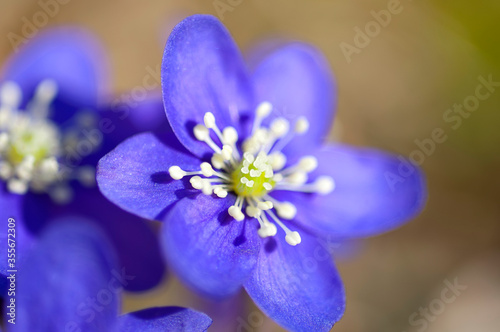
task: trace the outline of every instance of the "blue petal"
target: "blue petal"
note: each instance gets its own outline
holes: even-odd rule
[[[24,260],[26,252],[28,252],[34,241],[34,237],[30,231],[28,226],[25,222],[24,214],[22,210],[23,200],[24,197],[19,195],[10,193],[6,190],[4,185],[0,183],[0,220],[3,220],[3,225],[0,229],[0,253],[5,259],[0,259],[0,289],[3,289],[6,282],[5,278],[8,274],[7,270],[11,270],[8,265],[8,250],[11,249],[10,255],[13,251],[9,245],[15,243],[14,253],[16,262],[20,263]],[[12,218],[14,222],[8,222]],[[14,227],[8,227],[10,223]]]
[[[169,175],[168,170],[170,166],[176,165],[187,171],[199,170],[200,161],[191,155],[182,147],[173,134],[168,134],[160,136],[149,133],[144,133],[132,137],[122,143],[99,161],[97,172],[97,182],[102,193],[111,201],[127,211],[147,219],[159,219],[169,206],[180,199],[194,192],[189,184],[188,180],[181,181],[172,179]]]
[[[156,307],[134,312],[124,315],[119,317],[116,332],[160,332],[165,331],[188,332],[197,332],[206,331],[213,321],[205,314],[190,309],[179,307]]]
[[[224,199],[216,198],[201,194],[194,198],[185,198],[175,205],[167,217],[162,231],[164,250],[165,255],[170,266],[186,284],[198,292],[215,299],[223,298],[235,294],[250,274],[255,266],[260,244],[260,239],[257,234],[256,227],[251,221],[238,222],[228,215],[227,210],[235,201],[234,195]]]
[[[79,220],[73,219],[55,223],[48,228],[26,261],[19,269],[16,298],[17,310],[16,331],[44,332],[48,331],[59,332],[74,330],[78,328],[82,331],[109,331],[113,326],[117,316],[120,303],[119,299],[120,281],[116,275],[119,271],[114,256],[104,237],[91,225]]]
[[[105,144],[112,147],[105,152],[108,152],[118,144],[127,138],[135,134],[148,131],[161,132],[170,132],[172,131],[166,117],[162,99],[159,95],[140,102],[134,103],[127,103],[118,98],[111,104],[101,108],[100,111],[101,120],[110,126],[109,132],[105,137]]]
[[[245,289],[260,309],[280,325],[291,331],[328,331],[342,317],[345,306],[345,294],[342,282],[332,262],[327,248],[302,231],[302,242],[294,247],[287,244],[280,232],[274,237],[267,239],[262,247],[256,269],[249,280],[245,284]]]
[[[183,145],[194,154],[200,157],[212,152],[206,144],[197,140],[193,134],[193,127],[197,124],[203,124],[203,117],[206,112],[212,112],[215,116],[219,128],[234,126],[241,133],[239,122],[241,114],[248,111],[253,105],[252,92],[242,58],[236,46],[228,32],[220,22],[214,17],[205,15],[195,15],[185,19],[174,28],[167,42],[163,58],[162,69],[162,85],[165,108],[167,116],[173,130]]]
[[[310,129],[306,134],[298,136],[290,142],[285,151],[288,156],[304,151],[308,151],[311,147],[321,143],[327,135],[333,119],[336,100],[335,88],[332,74],[329,68],[327,60],[314,48],[305,44],[293,43],[278,49],[263,60],[254,71],[253,77],[258,101],[268,101],[273,104],[274,110],[264,124],[268,123],[278,116],[286,117],[293,124],[300,116],[304,116],[310,121]]]
[[[96,188],[78,191],[73,202],[65,207],[65,214],[78,214],[96,221],[97,225],[106,232],[111,243],[117,252],[121,267],[125,268],[128,274],[133,275],[133,279],[128,281],[124,288],[129,291],[142,291],[150,289],[161,282],[165,272],[165,268],[158,237],[147,222],[140,218],[123,210],[109,201]]]
[[[31,98],[36,86],[44,79],[53,79],[58,83],[59,93],[57,98],[65,104],[78,105],[82,108],[94,108],[97,104],[99,99],[108,93],[108,77],[105,67],[106,59],[102,50],[91,35],[80,27],[68,27],[54,28],[41,32],[20,49],[18,53],[14,54],[7,63],[2,79],[16,81],[21,87],[25,98]]]
[[[395,228],[415,217],[424,207],[426,200],[426,192],[425,177],[419,168],[408,163],[404,164],[395,156],[371,149],[360,149],[352,147],[339,145],[325,147],[316,153],[320,167],[311,176],[311,182],[319,175],[329,175],[335,180],[335,187],[334,191],[327,195],[305,194],[282,192],[276,192],[272,195],[278,199],[290,201],[296,205],[297,211],[296,221],[304,226],[317,233],[340,237],[361,237],[379,234]],[[407,175],[402,167],[411,166]]]
[[[138,130],[145,131],[155,131],[159,130],[164,131],[171,131],[171,129],[166,118],[162,97],[158,96],[154,96],[143,101],[139,103],[135,106],[130,108],[130,121]]]

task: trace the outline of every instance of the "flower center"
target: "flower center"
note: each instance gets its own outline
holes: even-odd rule
[[[267,194],[274,187],[275,183],[273,179],[273,174],[272,167],[269,162],[269,157],[264,154],[258,155],[256,159],[252,154],[245,154],[242,163],[233,171],[232,176],[231,176],[234,188],[234,192],[239,196],[260,198]]]
[[[177,166],[171,166],[169,170],[170,176],[177,181],[185,176],[191,176],[190,182],[193,188],[201,190],[206,195],[215,195],[221,198],[227,197],[228,192],[233,192],[237,197],[235,204],[228,209],[228,214],[238,221],[244,220],[246,216],[257,219],[260,225],[258,233],[262,238],[273,236],[277,233],[277,225],[286,233],[285,238],[288,244],[294,246],[302,241],[298,232],[290,230],[281,220],[294,220],[296,213],[296,207],[289,202],[281,202],[272,197],[270,193],[276,190],[293,191],[320,194],[327,194],[334,189],[333,179],[327,176],[321,176],[311,183],[307,183],[309,173],[317,168],[317,159],[312,156],[305,156],[296,164],[285,168],[287,161],[286,157],[281,151],[291,140],[296,135],[304,134],[308,129],[309,123],[303,116],[296,121],[293,132],[290,131],[290,124],[285,118],[278,118],[273,120],[268,128],[261,127],[262,120],[266,118],[272,111],[272,104],[263,101],[256,109],[256,115],[252,130],[252,135],[241,144],[242,157],[237,146],[238,134],[233,127],[226,127],[222,131],[217,127],[214,115],[209,112],[204,115],[204,125],[199,124],[194,127],[194,134],[197,139],[204,142],[214,151],[210,163],[204,162],[200,165],[201,171],[186,171]],[[215,133],[215,137],[222,147],[215,143],[210,134],[210,129]]]
[[[69,130],[72,134],[62,133],[58,126],[48,118],[52,102],[57,93],[57,85],[52,80],[45,80],[38,85],[33,99],[29,101],[25,110],[21,110],[20,106],[22,94],[18,85],[12,82],[7,82],[0,86],[0,179],[5,181],[10,192],[18,194],[24,194],[30,189],[36,192],[47,192],[57,203],[66,203],[72,198],[72,192],[67,182],[75,177],[86,185],[92,184],[89,179],[93,178],[92,171],[87,167],[68,169],[62,162],[69,142],[74,140],[69,139],[75,132],[74,127]]]

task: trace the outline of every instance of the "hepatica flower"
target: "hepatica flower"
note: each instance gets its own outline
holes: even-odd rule
[[[122,287],[132,279],[117,262],[113,248],[99,229],[85,220],[72,218],[72,220],[58,220],[44,230],[40,236],[40,240],[29,254],[24,264],[20,266],[15,280],[16,292],[14,306],[9,300],[4,307],[7,331],[18,332],[66,332],[70,331],[93,332],[137,332],[184,331],[195,332],[204,331],[211,325],[211,319],[204,314],[186,308],[174,307],[151,308],[122,315],[120,313]]]
[[[344,289],[338,273],[322,245],[327,238],[340,240],[377,234],[395,228],[417,214],[424,205],[425,189],[422,173],[417,169],[394,189],[386,180],[386,172],[396,172],[399,164],[394,156],[378,151],[324,143],[330,125],[335,98],[333,83],[325,60],[311,47],[298,43],[289,44],[272,52],[249,71],[228,32],[214,17],[193,15],[180,23],[173,31],[167,43],[162,64],[162,86],[166,114],[175,135],[140,134],[125,141],[99,162],[97,178],[100,189],[108,198],[126,210],[146,218],[164,220],[163,243],[168,261],[184,282],[197,291],[214,298],[230,296],[243,286],[258,306],[286,329],[302,331],[327,331],[341,318],[345,305]]]
[[[101,116],[105,98],[109,93],[107,71],[105,67],[106,59],[97,42],[84,30],[72,27],[66,27],[48,30],[39,34],[9,60],[3,69],[0,81],[0,207],[0,219],[14,218],[17,223],[17,259],[21,260],[26,249],[30,247],[36,236],[50,220],[65,215],[82,215],[97,221],[112,239],[120,254],[123,265],[138,278],[127,287],[130,289],[142,289],[150,287],[161,279],[163,267],[156,238],[151,229],[138,218],[109,203],[100,193],[95,182],[95,166],[100,158],[114,146],[116,129],[121,123],[107,123]],[[7,248],[7,227],[0,230],[0,249],[6,253]],[[0,260],[0,273],[6,276],[7,260]]]

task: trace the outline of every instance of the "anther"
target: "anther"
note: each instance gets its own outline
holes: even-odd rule
[[[288,233],[285,237],[286,242],[290,245],[295,246],[300,243],[301,243],[301,238],[299,233],[295,231],[291,231],[293,232]]]
[[[216,153],[212,155],[211,161],[212,165],[217,169],[221,169],[224,168],[224,159],[222,155],[217,153]]]
[[[216,127],[215,118],[213,114],[214,113],[208,112],[204,114],[204,123],[206,127],[212,129]]]
[[[298,134],[302,134],[308,131],[309,127],[309,123],[307,119],[305,117],[301,117],[296,121],[294,131]]]
[[[270,128],[273,134],[277,137],[282,137],[288,133],[289,129],[289,122],[285,118],[279,118],[275,119],[271,124]]]
[[[304,172],[296,171],[298,172],[295,172],[286,177],[286,181],[291,184],[298,185],[300,185],[305,184],[308,178],[306,173]]]
[[[222,133],[224,140],[225,143],[227,144],[234,145],[238,140],[238,134],[235,128],[233,127],[225,127]]]
[[[228,211],[229,215],[233,217],[234,219],[238,221],[242,221],[244,219],[244,215],[239,207],[238,207],[234,205],[230,207],[229,207]]]
[[[280,202],[279,204],[275,204],[275,208],[278,215],[282,218],[287,220],[291,220],[295,218],[297,211],[296,206],[289,202]]]
[[[210,177],[214,175],[215,173],[215,172],[210,164],[206,162],[203,162],[200,166],[202,174],[206,177]]]
[[[317,168],[318,164],[317,158],[316,158],[313,156],[307,156],[300,159],[298,166],[301,170],[308,173],[311,172]]]
[[[271,237],[271,236],[275,236],[277,232],[277,228],[274,224],[267,222],[269,223],[263,223],[259,229],[258,231],[258,235],[262,238]]]
[[[224,160],[228,161],[232,160],[233,151],[232,147],[228,145],[224,145],[222,151],[222,156]]]
[[[9,81],[2,84],[0,88],[0,98],[1,106],[5,107],[9,109],[17,109],[21,101],[22,94],[21,90],[17,84]]]
[[[325,195],[330,193],[334,190],[335,186],[335,183],[333,179],[329,176],[321,176],[319,177],[318,177],[314,184],[318,193]]]
[[[204,186],[204,184],[202,178],[198,176],[193,176],[192,178],[191,176],[190,182],[194,189],[202,190]]]
[[[0,132],[0,152],[2,152],[7,148],[9,140],[9,137],[7,133],[6,132],[2,132],[1,134]]]
[[[194,127],[193,132],[197,140],[202,141],[206,141],[209,137],[209,132],[208,128],[203,125],[199,124]]]
[[[269,210],[271,210],[273,207],[273,203],[270,201],[259,201],[257,205],[258,208],[264,211]]]
[[[173,179],[178,180],[182,179],[186,174],[186,172],[182,170],[179,166],[171,166],[168,170],[168,171],[170,175]]]

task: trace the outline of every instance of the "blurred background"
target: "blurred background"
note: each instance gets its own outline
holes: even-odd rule
[[[337,119],[330,139],[356,145],[380,148],[407,157],[420,148],[415,142],[431,138],[433,130],[440,127],[448,138],[422,159],[428,179],[429,199],[424,213],[402,228],[382,236],[339,246],[336,260],[346,286],[347,308],[344,318],[335,326],[334,331],[455,331],[500,331],[500,325],[500,112],[500,87],[474,107],[475,111],[454,114],[460,116],[460,125],[444,120],[448,110],[471,99],[480,83],[478,77],[500,83],[500,2],[493,0],[470,1],[378,0],[244,0],[134,1],[60,0],[57,12],[38,28],[66,24],[82,25],[96,34],[109,53],[116,95],[143,85],[143,78],[160,64],[164,45],[171,28],[184,17],[196,13],[207,13],[220,17],[244,52],[257,42],[274,37],[301,40],[314,44],[326,55],[335,74],[338,86]],[[208,311],[213,304],[203,302],[185,289],[172,275],[161,286],[145,294],[127,295],[123,305],[124,312],[157,305],[185,305]],[[22,35],[23,24],[43,9],[38,1],[0,1],[0,61],[5,61],[15,48],[7,36],[11,33]],[[244,293],[240,298],[218,305],[227,313],[225,329],[239,331],[283,331],[258,311]],[[450,303],[443,302],[442,292],[456,282],[462,287]],[[381,11],[392,14],[379,24]],[[216,10],[221,2],[226,10]]]

